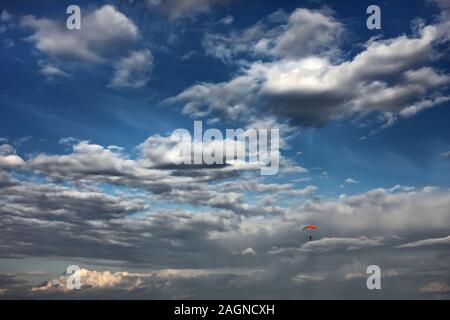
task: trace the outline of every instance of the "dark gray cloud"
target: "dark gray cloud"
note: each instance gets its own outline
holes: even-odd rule
[[[381,265],[383,272],[383,297],[434,297],[430,283],[448,281],[448,240],[450,197],[448,191],[429,187],[421,189],[395,187],[390,189],[377,189],[337,200],[309,200],[300,206],[266,209],[250,205],[237,193],[232,192],[233,184],[220,183],[217,190],[227,190],[226,196],[203,188],[201,194],[176,190],[163,199],[169,203],[192,203],[201,207],[216,207],[216,211],[177,209],[158,209],[146,208],[141,198],[117,195],[109,195],[97,190],[79,190],[48,183],[41,183],[19,180],[3,172],[1,176],[2,185],[1,214],[3,231],[0,236],[0,253],[3,258],[56,257],[70,259],[90,259],[114,261],[125,270],[138,267],[159,270],[154,272],[144,271],[140,274],[91,274],[91,284],[77,292],[68,291],[55,279],[40,286],[27,283],[14,283],[13,278],[7,278],[1,288],[3,297],[79,298],[111,298],[128,297],[177,298],[236,297],[236,291],[241,298],[269,298],[296,297],[300,298],[373,297],[365,287],[365,267],[371,264]],[[239,189],[281,193],[286,192],[286,186],[249,182]],[[313,222],[320,228],[312,233],[313,241],[308,241],[309,233],[301,230],[301,225]],[[237,199],[225,200],[231,194]],[[184,268],[197,269],[193,271],[180,270]],[[237,270],[247,269],[245,275]],[[429,262],[420,265],[423,259]]]
[[[349,288],[348,297],[352,297],[364,290],[364,267],[370,264],[382,264],[387,277],[398,285],[410,282],[403,290],[393,286],[387,295],[407,297],[432,297],[430,290],[420,289],[434,282],[445,283],[446,267],[440,264],[448,260],[448,239],[450,198],[449,191],[431,187],[417,188],[396,186],[389,189],[380,188],[338,199],[307,198],[280,208],[276,204],[281,197],[306,196],[317,190],[314,185],[295,190],[291,184],[268,183],[252,175],[229,181],[214,181],[204,176],[174,175],[173,170],[160,170],[152,157],[129,159],[120,148],[106,148],[83,141],[74,143],[72,153],[65,155],[35,155],[18,167],[27,173],[34,172],[39,175],[23,176],[19,172],[0,171],[1,209],[0,257],[5,258],[33,258],[110,261],[126,270],[132,268],[162,270],[168,268],[205,269],[219,271],[188,279],[163,280],[149,276],[144,279],[134,278],[124,286],[117,285],[90,289],[79,293],[63,292],[51,285],[32,291],[27,283],[13,288],[5,284],[4,296],[39,297],[121,297],[125,291],[139,297],[144,293],[154,297],[204,297],[212,291],[207,287],[213,285],[219,288],[213,296],[230,297],[233,292],[240,291],[243,297],[254,297],[256,291],[263,297],[281,297],[287,292],[299,297],[316,297],[302,290],[322,290],[331,283],[339,289]],[[319,224],[319,229],[310,234],[301,230],[304,224]],[[254,270],[246,275],[230,274],[230,270],[243,269]],[[115,194],[108,194],[101,184],[116,185]],[[337,291],[321,293],[320,297],[337,297]],[[263,197],[269,193],[275,201],[265,202]],[[425,265],[416,263],[426,257],[431,261]],[[269,283],[278,283],[268,291]],[[160,155],[170,154],[170,148]],[[409,265],[419,265],[403,271]],[[313,241],[307,241],[311,234]],[[414,293],[405,292],[406,288]]]
[[[81,190],[55,185],[16,180],[2,173],[2,225],[7,231],[1,234],[3,257],[40,255],[73,256],[119,260],[141,263],[152,263],[158,266],[181,265],[185,267],[200,266],[207,261],[208,267],[217,267],[228,264],[238,266],[247,263],[255,266],[274,257],[314,251],[321,252],[355,250],[380,246],[399,246],[419,240],[448,237],[447,231],[450,224],[448,211],[449,197],[448,192],[428,187],[421,190],[394,188],[390,189],[377,189],[361,194],[336,200],[309,200],[297,207],[260,206],[248,203],[241,193],[213,191],[201,186],[195,186],[194,192],[188,189],[174,189],[168,193],[156,195],[151,201],[161,201],[174,204],[189,204],[203,209],[199,212],[179,209],[151,209],[143,202],[145,198],[127,195],[109,195],[97,190]],[[261,192],[273,191],[290,194],[283,185],[250,184],[241,186]],[[300,239],[306,239],[307,234],[301,231],[301,226],[308,223],[317,223],[321,228],[312,235],[319,240],[306,244]],[[249,248],[259,254],[240,260],[241,253]],[[231,188],[230,184],[219,184],[218,190]],[[222,252],[222,260],[212,259],[218,252]],[[204,207],[215,208],[215,212],[210,212]],[[430,212],[425,217],[421,212]]]
[[[390,249],[372,249],[365,253],[350,251],[345,253],[313,254],[273,260],[265,265],[263,269],[185,269],[163,269],[155,271],[129,272],[120,272],[81,270],[81,290],[68,290],[66,286],[67,277],[63,276],[38,284],[23,283],[14,287],[9,286],[3,297],[77,299],[121,298],[132,299],[231,299],[294,299],[344,299],[388,299],[400,297],[414,299],[448,299],[448,258],[433,260],[424,267],[417,263],[418,256],[403,256]],[[366,286],[366,267],[372,264],[380,265],[382,273],[382,290],[368,290]],[[415,252],[421,258],[436,257],[436,252],[425,255]]]

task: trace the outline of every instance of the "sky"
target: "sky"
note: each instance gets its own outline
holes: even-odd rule
[[[0,15],[0,299],[100,299],[105,298],[138,299],[450,299],[450,45],[450,2],[446,0],[394,1],[250,1],[226,0],[28,1],[1,1]],[[194,121],[202,121],[203,129],[216,128],[225,134],[227,129],[278,129],[280,134],[279,169],[276,175],[261,175],[260,166],[234,161],[216,167],[203,163],[192,166],[174,166],[184,142],[173,131],[177,129],[194,130]],[[70,264],[81,267],[81,290],[68,290],[66,269]],[[69,30],[66,25],[68,5],[81,7],[81,30]],[[380,266],[382,289],[370,291],[366,285],[369,265]],[[381,29],[367,28],[367,6],[377,4],[381,13]],[[319,227],[315,230],[301,230],[310,223]],[[235,143],[218,139],[217,143]]]

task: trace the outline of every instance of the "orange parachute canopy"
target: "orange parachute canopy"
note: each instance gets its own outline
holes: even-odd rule
[[[317,229],[317,226],[315,225],[307,225],[303,227],[303,230],[312,229]]]

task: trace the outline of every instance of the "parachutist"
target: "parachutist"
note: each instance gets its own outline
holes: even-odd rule
[[[317,226],[315,225],[307,225],[302,228],[303,231],[308,230],[316,230],[317,228]],[[312,237],[313,236],[309,235],[309,241],[312,241]]]

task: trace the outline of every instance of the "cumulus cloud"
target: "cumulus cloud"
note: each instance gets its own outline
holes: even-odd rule
[[[71,154],[63,155],[55,155],[39,154],[27,160],[27,168],[35,172],[45,174],[56,181],[61,180],[70,181],[78,183],[88,182],[101,183],[109,183],[115,185],[137,188],[141,188],[156,193],[169,192],[173,186],[187,184],[194,182],[198,180],[202,180],[202,177],[195,178],[187,176],[172,175],[171,170],[160,170],[147,167],[138,160],[129,159],[120,149],[114,148],[106,148],[100,145],[92,144],[87,141],[81,141],[72,145],[73,151]]]
[[[24,164],[24,162],[22,158],[14,154],[5,155],[1,155],[1,152],[0,154],[0,169],[3,168],[13,168],[18,167]]]
[[[109,85],[111,88],[140,88],[146,85],[150,78],[153,66],[153,57],[149,49],[146,49],[138,51],[132,51],[128,56],[121,59],[114,65],[114,75]]]
[[[107,56],[121,51],[126,45],[131,43],[137,39],[139,34],[138,27],[127,17],[113,6],[109,5],[105,5],[87,14],[83,18],[82,30],[72,30],[67,30],[64,23],[54,20],[43,18],[41,19],[34,16],[24,16],[21,20],[21,25],[30,28],[35,32],[30,36],[26,39],[33,43],[39,51],[44,53],[54,58],[63,59],[74,59],[78,61],[99,62],[103,62]],[[84,32],[83,30],[89,30],[89,32]]]
[[[202,133],[203,141],[197,141],[195,133],[193,138],[190,132],[184,129],[174,131],[170,135],[162,136],[158,134],[153,135],[146,139],[138,148],[142,154],[142,158],[146,165],[153,168],[179,170],[187,172],[198,169],[209,175],[214,174],[223,176],[245,171],[262,171],[266,169],[279,169],[283,173],[303,173],[308,171],[291,159],[283,156],[280,149],[288,148],[284,137],[278,138],[279,130],[285,130],[285,133],[291,133],[290,127],[279,124],[268,118],[263,121],[255,121],[243,129],[236,129],[228,131],[224,134],[216,129]],[[267,133],[268,140],[267,144],[257,146],[259,138],[263,132]],[[194,125],[194,130],[203,128],[201,122]]]
[[[98,288],[102,288],[114,286],[122,282],[123,278],[129,275],[127,272],[120,272],[112,273],[108,271],[102,272],[92,271],[85,269],[80,269],[77,273],[80,277],[80,284],[82,284],[84,288],[91,288],[89,287]],[[31,289],[32,292],[40,291],[57,290],[68,291],[70,290],[67,285],[68,281],[68,276],[62,276],[61,278],[55,279],[50,280],[37,287]]]
[[[72,153],[65,155],[56,155],[38,154],[27,160],[24,169],[46,175],[54,181],[68,181],[78,184],[107,183],[119,186],[137,188],[152,193],[153,199],[183,203],[187,203],[197,206],[206,206],[228,210],[244,215],[265,214],[276,214],[279,209],[275,207],[269,208],[262,208],[244,203],[244,196],[235,192],[224,190],[216,191],[204,186],[204,183],[238,176],[242,172],[259,170],[263,164],[242,163],[236,160],[221,166],[211,166],[204,164],[197,166],[178,166],[173,164],[171,156],[178,157],[177,149],[173,149],[180,141],[174,140],[170,137],[152,136],[139,146],[138,150],[140,154],[138,159],[129,159],[125,153],[119,148],[107,148],[84,141],[75,142]]]
[[[264,78],[264,71],[263,66],[255,65],[245,74],[237,77],[227,82],[215,84],[211,83],[201,83],[193,86],[185,90],[176,96],[166,100],[165,103],[170,104],[183,104],[182,112],[185,114],[200,117],[208,115],[212,113],[217,114],[226,119],[238,121],[240,117],[245,114],[247,118],[251,112],[250,105],[254,102],[254,98],[259,91],[260,83]]]
[[[438,209],[439,205],[447,205],[448,200],[445,191],[434,190],[432,191],[427,188],[416,191],[408,191],[390,190],[379,188],[361,194],[345,197],[340,200],[338,204],[332,201],[310,202],[304,205],[303,209],[308,212],[317,216],[326,212],[327,218],[321,223],[332,224],[335,229],[351,231],[354,227],[356,229],[369,231],[377,228],[396,233],[411,232],[415,230],[418,232],[425,232],[428,228],[439,230],[443,230],[441,223],[445,224],[449,223],[448,213],[446,209]],[[438,211],[423,216],[422,212],[428,212],[424,206],[430,206],[435,207]],[[410,210],[408,206],[413,204],[418,206],[414,210]]]
[[[411,116],[424,109],[432,107],[449,100],[445,91],[450,81],[450,76],[430,66],[440,45],[447,42],[448,21],[422,26],[410,36],[403,35],[388,39],[370,39],[359,53],[350,58],[341,57],[335,45],[343,26],[327,12],[297,9],[287,18],[288,22],[266,30],[263,21],[244,31],[242,36],[237,32],[232,36],[227,47],[216,46],[216,42],[227,42],[226,36],[206,36],[204,43],[208,53],[226,61],[232,61],[240,52],[248,52],[250,56],[245,63],[238,65],[237,76],[228,81],[220,83],[201,83],[188,88],[176,96],[168,99],[166,103],[182,105],[184,113],[199,117],[210,115],[219,116],[225,119],[237,120],[250,113],[269,114],[288,118],[294,123],[306,126],[320,126],[334,120],[376,112],[391,120],[385,126],[393,124],[397,118]],[[272,56],[270,61],[252,59],[255,48],[259,48],[258,54]],[[321,38],[305,31],[304,24],[308,24],[306,29],[320,30]],[[286,50],[294,40],[298,45],[295,50]],[[298,39],[304,39],[309,45],[302,45]]]
[[[27,161],[30,168],[36,171],[46,173],[50,176],[57,178],[59,177],[64,178],[74,177],[74,178],[92,175],[100,175],[106,173],[112,176],[118,175],[123,171],[131,170],[134,162],[125,158],[120,152],[115,152],[99,145],[89,143],[89,141],[81,141],[73,145],[73,153],[69,155],[53,155],[39,154]]]
[[[106,182],[121,185],[144,188],[156,192],[168,191],[173,186],[179,186],[195,182],[216,180],[232,176],[236,170],[258,170],[261,166],[244,165],[235,161],[229,165],[215,166],[202,165],[198,167],[192,166],[175,165],[173,161],[180,156],[179,151],[184,146],[179,145],[185,142],[175,135],[164,137],[156,135],[150,137],[138,147],[139,159],[131,159],[119,148],[108,148],[85,141],[76,142],[72,145],[73,153],[65,155],[56,155],[38,154],[27,161],[27,167],[31,170],[45,174],[56,179],[65,179],[82,181],[89,180]]]
[[[234,31],[229,35],[207,33],[202,41],[206,54],[216,57],[227,63],[232,63],[234,59],[243,55],[266,58],[271,57],[290,59],[296,59],[316,54],[329,55],[337,50],[337,42],[341,39],[344,29],[343,25],[334,18],[331,11],[327,9],[319,10],[311,10],[300,8],[288,15],[282,11],[278,11],[259,21],[255,25],[244,30]]]

